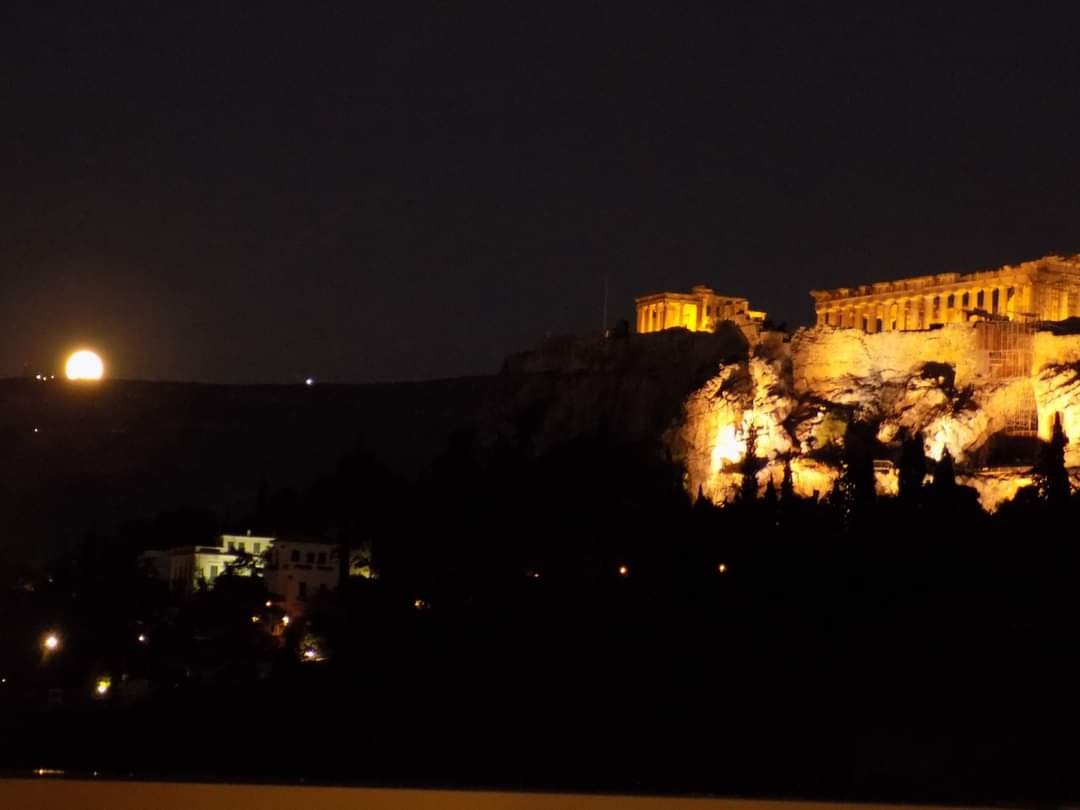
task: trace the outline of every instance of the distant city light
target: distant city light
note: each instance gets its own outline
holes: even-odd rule
[[[620,565],[617,570],[619,575],[626,578],[629,574],[629,570],[628,566],[624,565]]]
[[[89,381],[100,380],[104,374],[104,365],[99,355],[92,351],[83,349],[75,352],[68,358],[65,368],[65,373],[69,380],[76,381]]]
[[[290,624],[290,620],[289,616],[285,615],[286,616],[283,616],[281,621],[284,626],[288,626]]]
[[[144,634],[140,633],[137,638],[138,642],[145,645],[148,641],[148,637]]]
[[[430,603],[423,599],[418,598],[414,600],[413,605],[415,609],[421,611],[426,610],[430,608]]]
[[[305,383],[307,386],[311,386],[315,383],[314,378],[309,377],[305,379]]]
[[[727,572],[728,568],[725,563],[722,562],[718,564],[717,569],[718,573],[723,574]]]
[[[262,620],[261,619],[258,615],[252,615],[251,618],[251,622],[254,623],[258,623]]]
[[[272,607],[272,602],[271,600],[267,600],[265,603],[265,607],[269,608]]]
[[[42,640],[42,646],[46,654],[52,653],[58,650],[60,646],[60,640],[59,635],[54,632],[47,633]]]
[[[33,430],[34,433],[38,433],[39,431],[39,429],[35,427]]]
[[[95,693],[100,697],[107,695],[111,688],[111,678],[107,676],[97,679],[95,686]]]

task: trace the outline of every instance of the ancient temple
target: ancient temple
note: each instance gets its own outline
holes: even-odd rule
[[[927,329],[933,325],[991,318],[1015,320],[1051,321],[1080,315],[1080,255],[1068,257],[1052,256],[982,272],[937,274],[828,290],[812,290],[818,326],[859,329],[865,332],[900,331]]]
[[[635,298],[637,333],[650,333],[672,328],[683,328],[693,331],[714,331],[717,323],[727,320],[733,322],[745,331],[755,328],[765,320],[765,312],[752,310],[746,298],[718,294],[709,287],[699,285],[693,287],[689,293],[661,292]]]

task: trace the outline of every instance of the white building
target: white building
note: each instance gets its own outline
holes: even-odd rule
[[[264,573],[268,591],[275,597],[286,614],[299,615],[304,613],[308,602],[319,594],[336,589],[340,579],[339,547],[335,544],[316,541],[280,539],[275,540],[268,556]]]
[[[267,590],[287,615],[302,615],[314,596],[337,589],[341,572],[338,545],[328,542],[248,535],[220,535],[217,546],[199,545],[147,552],[140,556],[144,566],[155,576],[170,583],[175,589],[188,591],[213,585],[217,578],[230,569],[237,575],[264,577]],[[367,546],[354,550],[350,555],[348,570],[350,576],[371,578],[375,575],[370,562],[370,550]]]
[[[141,556],[142,563],[158,578],[167,581],[175,588],[189,591],[201,586],[212,586],[217,578],[230,568],[234,574],[242,576],[258,575],[265,564],[265,555],[274,542],[274,538],[248,535],[220,535],[218,545],[196,545],[144,552]]]

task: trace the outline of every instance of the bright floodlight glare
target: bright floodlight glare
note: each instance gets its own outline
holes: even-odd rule
[[[80,350],[75,352],[68,358],[65,368],[66,377],[70,380],[100,380],[104,373],[104,366],[102,360],[95,352],[87,350]]]

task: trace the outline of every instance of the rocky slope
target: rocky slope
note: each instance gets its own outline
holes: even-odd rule
[[[668,442],[687,467],[689,488],[719,502],[730,500],[739,489],[749,437],[753,436],[754,452],[760,460],[759,487],[772,478],[778,485],[785,461],[791,464],[795,489],[805,496],[827,494],[839,472],[836,464],[847,423],[856,419],[876,426],[882,462],[895,457],[899,442],[906,434],[923,433],[926,454],[937,461],[947,448],[956,461],[963,480],[978,489],[983,506],[992,510],[1031,480],[1022,464],[1006,469],[988,469],[995,440],[1005,432],[1020,403],[1028,403],[1037,410],[1039,435],[1048,437],[1057,413],[1070,439],[1066,458],[1070,466],[1080,467],[1080,337],[1043,331],[1033,337],[1030,376],[1001,379],[990,375],[986,352],[980,352],[977,326],[957,324],[925,332],[865,334],[855,330],[821,327],[799,330],[787,343],[772,334],[745,357],[719,368],[716,375],[686,398],[684,422],[669,433]],[[895,474],[880,464],[877,484],[882,492],[895,491]]]

